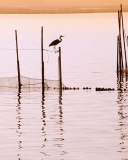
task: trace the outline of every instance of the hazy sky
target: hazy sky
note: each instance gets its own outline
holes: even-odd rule
[[[117,6],[121,3],[123,5],[127,5],[128,7],[128,0],[0,0],[0,6],[14,7],[17,6],[25,7],[26,5],[26,7],[43,6],[55,7],[60,6],[80,6],[97,5],[117,5]]]

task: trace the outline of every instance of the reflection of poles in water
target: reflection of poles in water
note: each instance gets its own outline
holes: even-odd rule
[[[118,94],[118,99],[117,97],[118,101],[117,102],[119,106],[118,113],[119,117],[118,124],[118,128],[115,130],[119,131],[120,135],[119,142],[120,140],[119,145],[120,149],[117,151],[122,153],[124,152],[128,152],[127,146],[128,134],[127,135],[128,131],[127,129],[128,127],[127,121],[128,117],[128,111],[127,113],[128,107],[126,102],[127,100],[128,94],[127,92],[119,91]]]
[[[59,90],[59,105],[60,103],[59,108],[59,124],[61,124],[60,129],[61,127],[60,131],[63,131],[62,127],[63,119],[62,121],[63,116],[62,105],[62,90]],[[62,133],[61,134],[62,136]]]
[[[41,104],[43,105],[41,105],[42,111],[42,119],[41,117],[42,121],[42,129],[41,127],[42,135],[43,139],[44,138],[41,148],[43,149],[45,146],[45,142],[47,142],[46,134],[45,129],[46,123],[46,119],[45,121],[46,117],[45,106],[44,107],[45,96],[43,92]],[[44,155],[48,155],[46,153],[42,152],[40,152]]]
[[[20,133],[21,125],[21,118],[22,120],[21,116],[21,112],[20,114],[21,109],[20,104],[21,106],[21,94],[20,96],[21,92],[18,92],[17,97],[18,95],[18,103],[16,107],[17,117],[16,116],[17,122],[17,126],[18,128],[17,129],[18,137],[21,137],[22,133],[21,131]],[[20,139],[18,142],[19,150],[22,148],[22,142]],[[20,158],[20,154],[18,152],[18,156],[17,154],[18,158],[18,160],[20,160],[19,156]]]
[[[63,125],[63,114],[62,101],[62,91],[60,88],[59,93],[59,120],[58,124],[60,125],[60,138],[59,138],[61,143],[60,144],[55,144],[59,147],[62,148],[63,147],[63,143],[62,143],[65,139],[64,138],[63,132],[64,134]],[[66,154],[67,154],[67,152],[63,150],[61,150],[61,154],[59,155],[63,155],[62,156]]]
[[[62,106],[59,106],[59,118],[60,130],[60,135],[63,135],[63,130],[62,126],[63,122],[63,115]],[[64,141],[63,137],[62,138]]]
[[[59,93],[59,104],[62,105],[62,90],[60,88]]]
[[[124,91],[126,91],[128,87],[128,76],[124,76],[126,77],[121,77],[121,80],[118,76],[117,79],[117,89],[123,92]]]
[[[121,90],[122,86],[122,82],[118,76],[117,79],[117,89],[120,90]]]

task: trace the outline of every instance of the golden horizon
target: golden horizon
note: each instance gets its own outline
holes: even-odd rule
[[[44,7],[46,6],[50,8],[53,7],[53,8],[56,7],[56,8],[59,7],[68,7],[72,6],[70,7],[85,6],[116,6],[114,5],[119,6],[121,3],[124,6],[128,6],[128,1],[124,0],[110,0],[112,1],[108,0],[107,1],[101,0],[69,0],[71,1],[67,0],[61,0],[61,2],[60,4],[60,0],[53,0],[55,1],[51,0],[0,0],[0,7],[29,7],[27,8],[36,7]]]

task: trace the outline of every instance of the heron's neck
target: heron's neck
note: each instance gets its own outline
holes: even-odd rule
[[[62,39],[60,36],[60,39],[59,37],[61,43]]]

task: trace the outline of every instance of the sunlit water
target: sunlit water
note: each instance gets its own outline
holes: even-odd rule
[[[127,90],[123,92],[117,90],[116,63],[116,55],[118,28],[117,13],[100,14],[96,14],[52,15],[0,15],[1,24],[0,31],[0,73],[1,77],[8,77],[17,75],[15,43],[15,29],[18,33],[18,41],[21,75],[34,78],[41,78],[41,27],[44,26],[44,48],[50,52],[44,51],[45,73],[45,78],[53,80],[58,79],[58,61],[57,63],[58,54],[53,52],[53,48],[49,46],[50,42],[61,35],[65,36],[60,45],[62,52],[62,75],[63,83],[69,87],[79,87],[79,90],[66,90],[62,91],[51,89],[45,91],[43,99],[41,94],[41,90],[23,89],[18,93],[18,89],[0,88],[0,149],[0,159],[5,160],[86,160],[127,160],[128,158],[128,98]],[[107,91],[101,92],[94,89],[100,87],[114,88],[114,91]],[[128,14],[124,13],[124,24],[128,27]],[[91,87],[91,90],[83,90],[82,87]],[[125,27],[126,35],[128,32],[128,28]]]

